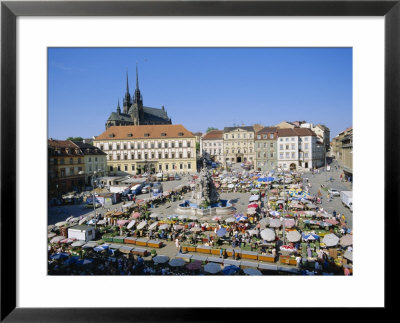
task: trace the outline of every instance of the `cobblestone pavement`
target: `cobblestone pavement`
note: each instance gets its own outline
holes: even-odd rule
[[[323,169],[320,169],[320,173],[312,175],[311,171],[303,174],[303,179],[307,178],[311,184],[310,194],[316,195],[322,184],[329,189],[333,188],[340,192],[341,191],[352,191],[352,182],[342,182],[340,179],[340,175],[342,172],[341,168],[337,169],[336,168],[338,165],[336,160],[331,165],[331,170],[328,172],[324,172]],[[353,220],[352,213],[341,201],[340,196],[333,197],[331,202],[328,201],[327,196],[328,192],[321,190],[321,193],[323,193],[322,204],[318,206],[321,207],[325,210],[331,213],[335,210],[337,213],[344,214],[347,222],[347,226],[352,230],[353,228]],[[329,181],[330,178],[334,178],[332,182]]]

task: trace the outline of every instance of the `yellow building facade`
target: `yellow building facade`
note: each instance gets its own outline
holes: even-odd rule
[[[111,126],[103,133],[94,139],[93,144],[107,154],[107,166],[109,175],[135,175],[142,174],[146,172],[157,173],[191,173],[196,172],[196,139],[194,135],[181,125],[139,125],[137,126]]]

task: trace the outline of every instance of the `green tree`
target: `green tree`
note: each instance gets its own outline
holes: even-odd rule
[[[196,151],[199,152],[200,150],[200,143],[198,142],[196,142]]]
[[[83,141],[83,138],[81,137],[69,137],[65,140],[78,141]]]
[[[214,130],[219,130],[217,128],[213,127],[208,127],[206,131],[206,133],[207,133]]]

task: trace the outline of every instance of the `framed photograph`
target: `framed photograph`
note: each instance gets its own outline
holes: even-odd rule
[[[1,231],[1,321],[126,321],[133,317],[140,321],[195,321],[211,308],[219,308],[212,314],[217,321],[242,308],[361,307],[387,308],[388,303],[386,282],[389,276],[387,246],[395,233],[387,217],[395,211],[398,172],[399,44],[399,1],[262,1],[201,1],[45,2],[3,1],[1,6],[2,26],[1,139],[2,164]],[[304,295],[310,292],[309,280],[321,296],[312,300],[302,296],[293,303],[288,295]]]

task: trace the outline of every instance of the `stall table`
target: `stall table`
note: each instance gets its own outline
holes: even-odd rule
[[[257,260],[258,253],[257,252],[247,251],[242,251],[241,254],[241,258],[244,259]]]
[[[261,255],[263,254],[258,254],[258,260],[261,261],[270,262],[274,263],[275,261],[275,257],[271,254]]]
[[[132,254],[137,255],[139,255],[143,257],[147,255],[147,250],[142,248],[133,248],[132,252],[131,250]]]
[[[124,239],[124,243],[127,244],[136,244],[136,242],[137,238],[131,237],[127,237]]]
[[[221,258],[213,257],[208,257],[207,260],[209,262],[217,263],[221,264],[225,261]]]
[[[190,262],[190,261],[193,256],[194,255],[189,254],[185,254],[179,253],[176,255],[176,259],[177,258],[183,259],[186,262]]]
[[[211,247],[207,246],[197,246],[196,251],[200,253],[204,253],[209,254],[211,253]]]
[[[157,248],[161,248],[162,246],[162,242],[160,241],[154,240],[151,240],[147,241],[147,245],[148,247]]]
[[[147,246],[148,240],[146,239],[140,238],[142,239],[137,239],[136,241],[136,245],[141,246]]]

